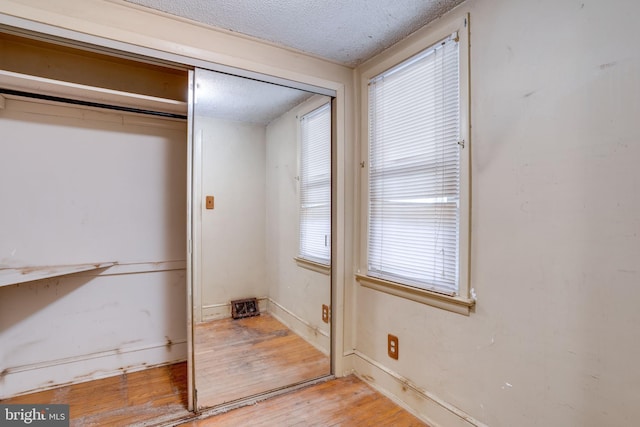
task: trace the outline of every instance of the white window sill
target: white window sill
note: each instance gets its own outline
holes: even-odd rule
[[[452,296],[441,294],[435,292],[412,287],[377,278],[359,274],[356,274],[356,279],[362,286],[421,303],[468,316],[475,304],[475,300],[458,296]]]
[[[295,257],[294,259],[298,266],[317,272],[327,275],[330,275],[331,271],[331,266],[301,258]]]

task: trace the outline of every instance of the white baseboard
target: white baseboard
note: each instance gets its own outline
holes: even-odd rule
[[[168,342],[108,351],[77,356],[33,364],[14,367],[4,370],[0,375],[0,399],[46,390],[58,387],[90,381],[142,370],[154,367],[186,361],[187,352],[187,344],[185,339],[177,342]]]
[[[370,385],[378,391],[412,413],[432,427],[488,427],[483,423],[429,392],[422,389],[405,378],[359,352],[355,351],[352,355],[348,356],[353,367],[354,374]]]
[[[311,324],[271,299],[269,299],[268,311],[273,316],[324,354],[329,355],[331,346],[330,341],[330,337],[328,333]]]

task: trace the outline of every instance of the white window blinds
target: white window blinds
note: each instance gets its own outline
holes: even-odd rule
[[[300,121],[301,136],[300,149],[300,197],[299,216],[300,220],[299,251],[299,257],[327,265],[330,265],[331,232],[331,115],[330,102],[303,116]]]
[[[458,293],[460,172],[459,50],[456,33],[445,40],[370,80],[369,85],[369,188],[368,275],[412,286],[452,295]]]

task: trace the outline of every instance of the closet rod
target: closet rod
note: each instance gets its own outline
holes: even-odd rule
[[[120,106],[100,103],[47,95],[15,90],[0,88],[0,94],[12,95],[17,96],[44,100],[71,104],[92,107],[128,112],[141,114],[186,120],[188,116],[184,115],[159,111],[148,110],[131,107]]]

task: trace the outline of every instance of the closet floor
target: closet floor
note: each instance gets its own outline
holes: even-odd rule
[[[154,424],[163,420],[182,419],[191,415],[187,408],[187,371],[186,362],[179,363],[77,384],[25,395],[0,401],[4,404],[70,404],[70,425],[75,427],[96,426],[129,426],[153,421]]]

